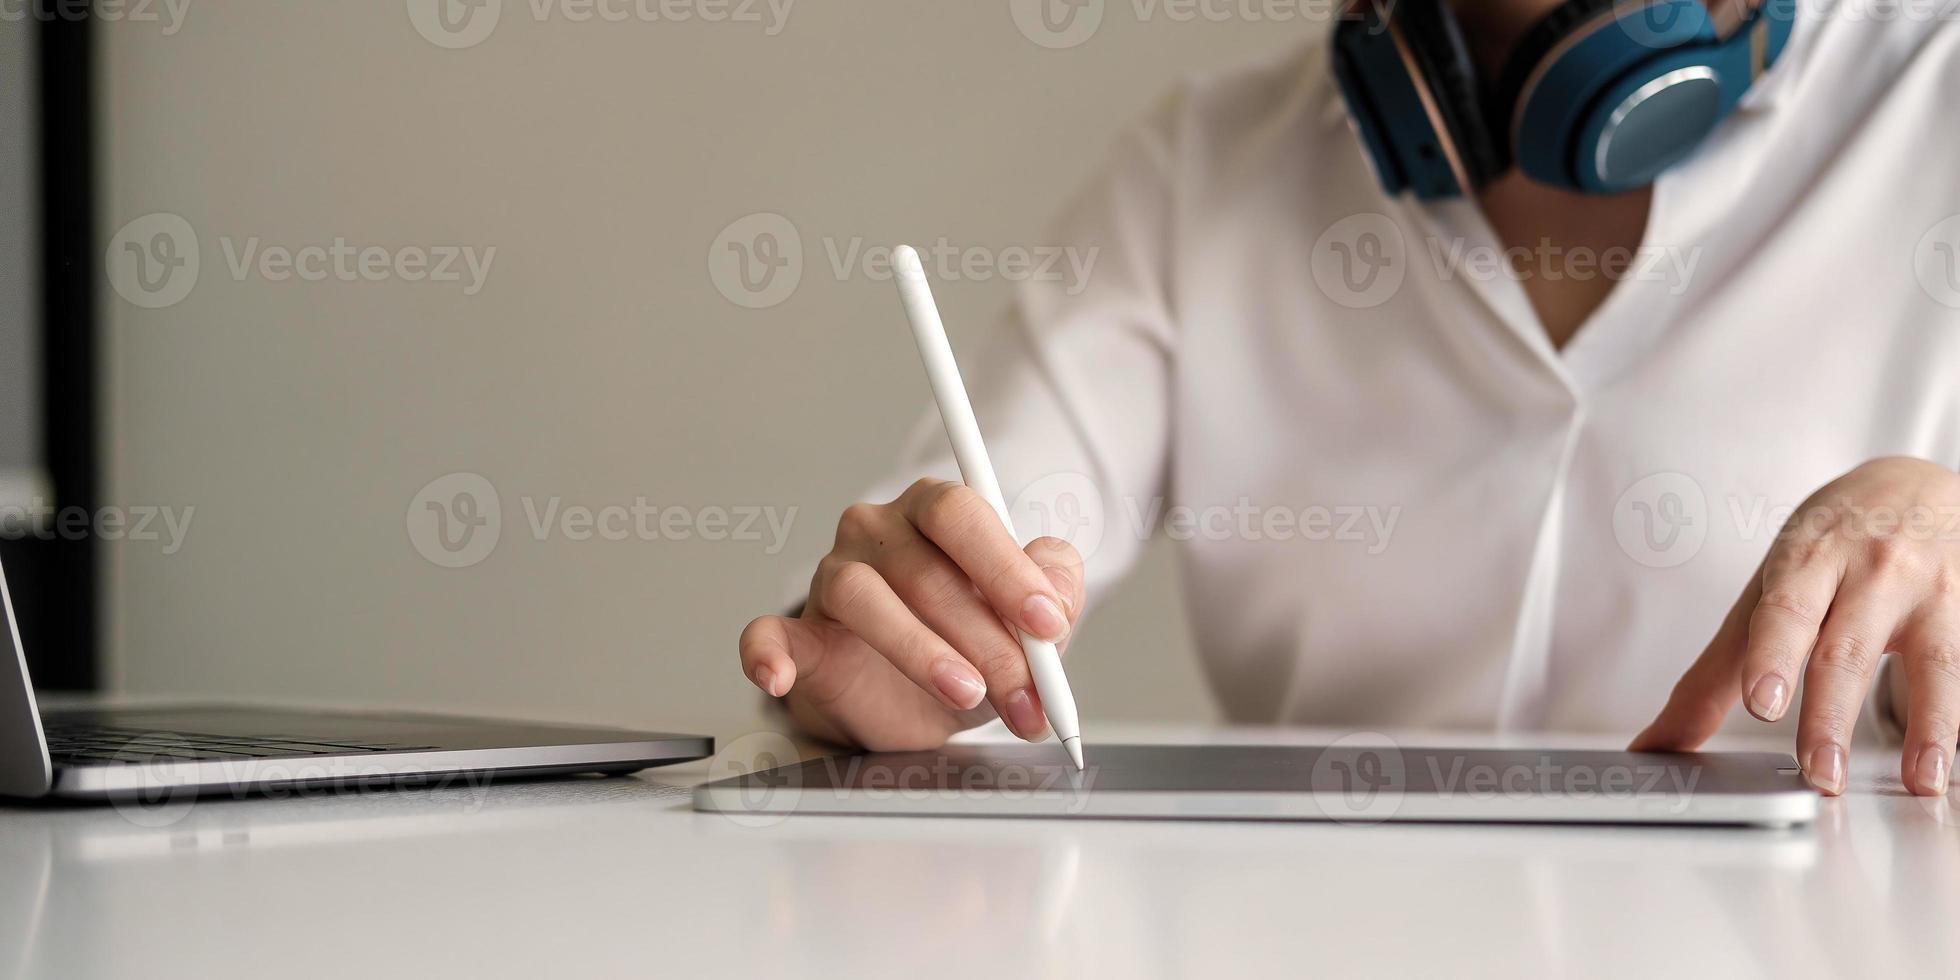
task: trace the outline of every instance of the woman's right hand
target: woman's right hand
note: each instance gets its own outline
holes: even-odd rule
[[[740,658],[745,677],[766,693],[784,700],[802,728],[819,737],[880,752],[937,748],[953,733],[982,723],[997,714],[1017,736],[1034,742],[1046,736],[1048,728],[1015,628],[1063,647],[1084,602],[1083,561],[1073,546],[1056,538],[1041,538],[1021,549],[982,496],[962,484],[921,479],[888,505],[856,504],[843,512],[832,551],[818,564],[805,609],[799,618],[768,616],[752,621],[740,638]]]

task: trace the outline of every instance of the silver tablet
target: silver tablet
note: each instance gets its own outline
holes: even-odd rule
[[[1346,743],[1330,747],[1096,745],[1084,771],[1076,772],[1055,745],[963,745],[922,753],[838,756],[712,781],[696,788],[693,805],[700,811],[754,815],[825,814],[1079,818],[1258,819],[1372,824],[1384,821],[1794,825],[1814,820],[1818,799],[1790,757],[1771,753],[1649,754],[1607,751],[1434,749]]]

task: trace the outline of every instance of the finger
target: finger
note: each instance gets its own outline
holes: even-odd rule
[[[765,616],[752,621],[743,631],[739,641],[740,661],[745,677],[760,690],[772,697],[783,697],[792,689],[799,675],[797,656],[800,649],[805,660],[805,669],[814,670],[823,646],[807,635],[814,627],[799,620],[776,616]]]
[[[828,704],[847,692],[861,692],[889,703],[897,700],[888,683],[868,682],[863,673],[869,667],[876,673],[891,673],[890,678],[879,678],[910,688],[908,680],[896,675],[884,659],[862,642],[839,643],[840,638],[852,636],[846,628],[826,618],[766,616],[751,622],[740,638],[740,654],[745,676],[758,688],[775,697],[787,697],[793,690],[807,700]]]
[[[1046,721],[1040,712],[1024,650],[1012,629],[978,592],[964,570],[910,526],[894,530],[872,561],[908,607],[978,671],[985,683],[989,700],[995,711],[1018,737],[1036,741],[1046,734]]]
[[[990,504],[977,492],[961,484],[923,479],[900,497],[899,507],[913,526],[959,566],[1003,619],[1033,636],[1057,642],[1066,637],[1070,623],[1051,581],[1020,547]]]
[[[1755,577],[1734,605],[1709,644],[1674,687],[1665,706],[1651,724],[1635,738],[1628,748],[1633,751],[1689,751],[1698,747],[1717,731],[1737,698],[1737,667],[1747,639],[1748,623],[1761,595],[1760,577]]]
[[[759,688],[781,692],[786,707],[802,730],[819,738],[872,751],[911,751],[936,747],[964,725],[957,715],[947,712],[939,698],[923,690],[846,627],[824,618],[784,618],[771,616],[753,621],[742,635],[741,650],[745,673]]]
[[[1801,675],[1845,574],[1841,558],[1822,541],[1812,540],[1779,546],[1765,563],[1761,597],[1749,621],[1747,646],[1742,659],[1740,690],[1750,712],[1760,720],[1774,722],[1786,715]]]
[[[986,687],[978,672],[943,639],[921,623],[877,570],[863,562],[847,561],[835,564],[822,587],[827,613],[869,645],[916,685],[935,696],[953,712],[974,709],[985,697]]]
[[[1811,783],[1827,795],[1839,795],[1845,787],[1851,737],[1861,708],[1869,693],[1879,662],[1912,605],[1901,588],[1869,579],[1847,581],[1833,602],[1804,673],[1804,691],[1798,730],[1798,756]]]
[[[1909,790],[1919,795],[1940,796],[1947,792],[1956,740],[1960,738],[1960,611],[1942,610],[1923,616],[1907,626],[1898,645],[1903,667],[1907,677],[1906,728],[1902,762],[1902,779]]]
[[[1043,537],[1032,541],[1024,550],[1030,559],[1042,569],[1061,600],[1072,631],[1079,621],[1086,602],[1086,591],[1083,558],[1071,544],[1059,538]]]

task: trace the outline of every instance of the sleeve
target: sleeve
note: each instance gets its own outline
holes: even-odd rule
[[[1068,204],[1041,251],[1058,257],[1040,256],[1023,282],[1004,324],[974,357],[960,357],[975,410],[1022,543],[1047,535],[1069,540],[1085,557],[1090,603],[1131,568],[1150,537],[1151,501],[1164,493],[1169,445],[1172,368],[1176,345],[1170,294],[1170,246],[1174,231],[1174,122],[1178,102],[1174,98],[1116,142],[1100,173]],[[959,478],[938,413],[928,409],[909,439],[896,474],[866,499],[889,500],[919,477]]]

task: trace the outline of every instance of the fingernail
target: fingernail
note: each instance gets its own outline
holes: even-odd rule
[[[765,666],[760,666],[755,670],[754,677],[755,682],[759,688],[772,697],[781,697],[776,687],[778,679],[774,671]]]
[[[930,672],[931,680],[947,701],[964,710],[974,708],[984,697],[986,692],[984,683],[970,667],[947,658],[935,664]]]
[[[1808,777],[1814,787],[1830,795],[1842,794],[1845,782],[1845,754],[1843,748],[1833,743],[1819,747],[1812,752],[1807,770]]]
[[[1938,745],[1928,745],[1922,749],[1915,767],[1915,780],[1921,793],[1928,795],[1944,795],[1947,791],[1949,775],[1947,753]]]
[[[1038,741],[1046,734],[1047,722],[1026,689],[1010,694],[1005,702],[1006,723],[1018,736],[1028,741]]]
[[[1749,696],[1749,709],[1758,719],[1773,723],[1781,718],[1785,708],[1789,691],[1788,685],[1781,676],[1772,673],[1766,675],[1756,683]]]
[[[1067,614],[1072,617],[1076,611],[1070,598],[1075,589],[1074,577],[1067,569],[1057,566],[1047,566],[1042,569],[1056,589],[1056,594],[1060,599]]]
[[[1024,625],[1035,637],[1057,643],[1067,636],[1069,622],[1056,601],[1045,595],[1037,594],[1027,598],[1022,611]]]

